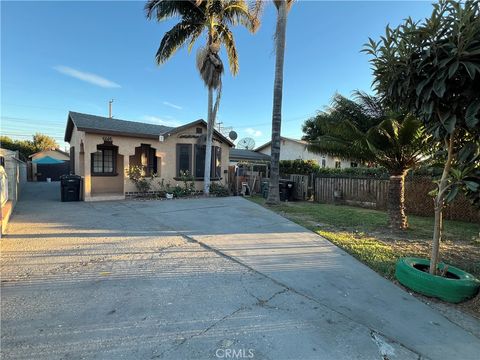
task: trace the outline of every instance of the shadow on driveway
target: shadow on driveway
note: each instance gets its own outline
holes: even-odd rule
[[[117,358],[121,355],[126,359],[174,358],[216,359],[227,350],[253,350],[254,358],[269,359],[387,359],[450,358],[476,359],[480,350],[480,340],[374,272],[321,237],[257,205],[240,198],[220,198],[162,201],[77,202],[63,203],[59,201],[59,184],[33,183],[26,187],[12,217],[7,237],[2,240],[2,357],[7,358]]]

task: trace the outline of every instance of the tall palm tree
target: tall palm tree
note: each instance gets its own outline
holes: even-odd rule
[[[156,60],[159,65],[165,62],[173,56],[178,49],[188,43],[188,50],[190,51],[197,39],[205,32],[207,36],[206,45],[197,52],[197,67],[208,90],[208,113],[204,179],[204,194],[208,197],[210,184],[211,152],[213,132],[217,110],[219,106],[221,94],[221,79],[224,67],[219,52],[222,45],[225,47],[232,75],[236,75],[239,69],[238,56],[233,34],[230,27],[237,25],[244,25],[250,32],[255,32],[259,24],[258,19],[245,0],[188,0],[184,1],[172,0],[149,0],[145,6],[146,14],[148,19],[154,18],[159,22],[175,17],[179,17],[180,21],[164,34],[156,54]],[[214,104],[214,91],[216,91],[216,99]]]
[[[273,0],[277,10],[277,19],[275,37],[275,49],[276,55],[274,89],[273,99],[272,122],[271,151],[271,164],[270,179],[268,197],[265,203],[273,205],[279,203],[279,169],[280,147],[281,123],[282,100],[283,90],[283,72],[285,52],[287,17],[288,12],[293,4],[293,0]]]
[[[427,149],[429,137],[425,134],[423,126],[419,120],[408,114],[394,113],[384,109],[379,99],[360,92],[355,92],[355,102],[340,95],[335,95],[332,107],[327,112],[319,113],[315,118],[307,120],[303,128],[305,134],[304,139],[310,142],[309,148],[315,152],[359,160],[373,162],[386,168],[390,175],[389,184],[388,204],[389,226],[394,229],[406,229],[408,225],[404,204],[405,178],[407,172],[418,165],[422,160]]]

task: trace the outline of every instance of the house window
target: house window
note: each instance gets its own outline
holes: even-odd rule
[[[321,163],[321,167],[324,168],[326,167],[326,159],[324,158],[322,158]]]
[[[195,174],[194,172],[195,177],[200,179],[204,177],[205,163],[205,157],[206,145],[195,145]],[[212,146],[211,159],[211,170],[210,175],[212,179],[217,179],[221,178],[221,148],[216,146]]]
[[[358,163],[355,162],[351,162],[350,166],[353,168],[354,168],[358,167]]]
[[[96,152],[91,154],[91,159],[92,175],[96,175],[113,176],[117,175],[115,171],[116,169],[116,157],[117,151],[115,147],[103,147],[98,149]]]
[[[335,167],[336,169],[340,169],[341,167],[341,161],[337,161],[339,160],[335,161]]]
[[[190,144],[177,144],[176,152],[177,162],[177,177],[180,177],[182,172],[186,172],[187,170],[191,175],[192,161],[192,145]]]
[[[195,174],[194,174],[196,178],[203,178],[204,176],[205,162],[205,156],[206,146],[204,145],[195,145]]]
[[[157,169],[157,164],[156,149],[152,148],[150,144],[141,144],[141,146],[135,148],[135,155],[130,157],[130,165],[137,166],[141,166],[145,176],[150,176],[154,174],[158,174]]]

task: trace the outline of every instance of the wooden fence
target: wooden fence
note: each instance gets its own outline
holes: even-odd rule
[[[309,198],[311,189],[310,188],[310,177],[312,176],[307,175],[303,175],[291,174],[290,176],[290,180],[294,182],[294,192],[293,196],[295,200],[308,200]]]
[[[314,196],[314,201],[323,203],[344,204],[371,208],[381,210],[387,210],[388,190],[388,179],[360,178],[322,177],[317,177],[314,182],[313,190]],[[410,214],[424,216],[433,216],[433,198],[428,194],[434,187],[431,178],[407,178],[405,185],[405,204],[407,213]],[[459,194],[455,200],[444,209],[444,218],[448,219],[461,220],[475,222],[480,222],[480,212],[474,207],[469,202],[463,195]]]
[[[328,177],[317,177],[315,182],[314,200],[318,202],[331,203],[344,203],[349,205],[360,206],[378,209],[386,209],[387,205],[388,185],[388,180],[368,178],[350,178]]]

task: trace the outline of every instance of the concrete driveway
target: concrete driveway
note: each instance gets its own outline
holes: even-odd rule
[[[357,359],[477,359],[480,352],[479,338],[451,322],[434,310],[378,275],[322,238],[287,220],[242,198],[199,199],[164,201],[130,201],[87,203],[63,203],[59,201],[59,183],[30,183],[26,188],[11,220],[7,236],[1,240],[1,354],[4,359]]]

